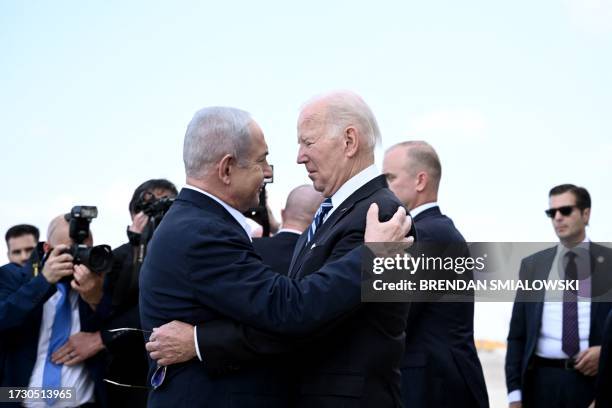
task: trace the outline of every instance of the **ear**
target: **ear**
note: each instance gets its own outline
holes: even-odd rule
[[[352,126],[348,126],[344,131],[343,135],[345,152],[346,156],[350,158],[356,156],[359,146],[359,137],[358,132],[356,128]]]
[[[587,225],[589,224],[590,216],[590,208],[587,208],[582,211],[582,218],[585,225]]]
[[[232,155],[226,154],[220,161],[217,167],[219,180],[224,184],[229,185],[231,181],[231,175],[235,161]]]
[[[428,179],[428,175],[427,173],[422,171],[422,172],[417,173],[416,178],[416,191],[419,192],[423,192],[427,186],[429,180]]]
[[[43,251],[46,253],[50,251],[51,247],[49,243],[45,241],[43,244]]]
[[[282,208],[281,211],[281,223],[284,224],[285,222],[285,208]]]

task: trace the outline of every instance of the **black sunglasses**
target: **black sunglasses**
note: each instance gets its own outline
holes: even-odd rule
[[[545,210],[546,215],[550,218],[554,218],[556,216],[556,212],[559,211],[560,212],[562,216],[568,216],[572,213],[573,209],[577,207],[578,206],[572,205],[574,206],[564,206],[557,208],[551,208],[547,210]]]

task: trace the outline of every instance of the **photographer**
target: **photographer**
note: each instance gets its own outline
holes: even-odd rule
[[[93,356],[103,348],[94,332],[99,329],[100,316],[106,308],[102,302],[103,298],[102,286],[104,277],[103,271],[93,272],[106,263],[110,264],[110,252],[104,253],[106,246],[91,248],[93,240],[89,230],[89,221],[94,217],[74,219],[84,214],[74,211],[76,206],[71,214],[61,215],[53,219],[47,230],[47,241],[43,246],[45,252],[42,263],[34,268],[32,262],[21,268],[17,267],[0,269],[0,333],[3,340],[4,366],[0,386],[21,387],[40,387],[47,389],[62,387],[74,387],[76,398],[74,402],[56,400],[54,407],[85,406],[106,407],[104,387],[101,373],[102,363],[101,356]],[[28,407],[45,407],[49,404],[43,400],[33,401],[25,400],[24,405]],[[99,253],[93,250],[102,251],[102,258],[96,258]]]
[[[106,323],[102,335],[102,339],[109,352],[108,356],[106,377],[115,384],[107,386],[109,405],[115,407],[145,407],[148,393],[144,387],[148,368],[142,333],[134,330],[109,330],[126,328],[140,329],[138,302],[139,293],[138,280],[141,265],[146,254],[147,244],[156,228],[178,192],[174,184],[164,179],[152,179],[141,184],[134,192],[129,204],[129,208],[132,224],[128,227],[127,234],[129,242],[113,250],[114,260],[112,269],[106,278],[105,291],[112,293],[112,310],[110,319]]]

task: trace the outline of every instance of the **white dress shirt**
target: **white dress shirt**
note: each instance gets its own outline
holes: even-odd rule
[[[352,177],[343,184],[331,197],[333,208],[324,216],[323,224],[331,215],[347,198],[364,185],[373,179],[380,175],[380,173],[374,164],[371,165]]]
[[[437,202],[429,202],[416,207],[413,209],[409,211],[409,215],[413,218],[414,218],[419,214],[431,208],[438,206]]]
[[[535,352],[537,356],[550,359],[566,359],[570,357],[562,349],[563,302],[559,300],[550,300],[550,296],[547,292],[543,305],[541,325]],[[590,292],[590,278],[581,281],[578,296],[578,327],[580,352],[589,348],[590,320],[591,311]],[[549,274],[549,279],[558,279],[559,271],[564,271],[566,268],[560,267],[559,262],[563,260],[567,252],[576,248],[568,248],[559,243],[556,252]],[[589,239],[585,237],[582,243],[575,247],[583,250],[573,251],[576,255],[576,261],[581,271],[581,266],[590,270],[589,247]],[[508,394],[508,402],[511,403],[523,400],[521,390],[514,390]]]
[[[94,384],[84,363],[82,363],[71,366],[63,365],[61,371],[61,387],[74,387],[73,391],[76,396],[75,402],[68,402],[57,399],[52,406],[54,408],[75,407],[94,401]],[[40,329],[36,360],[33,371],[30,378],[29,387],[42,387],[43,375],[45,363],[47,357],[53,323],[55,318],[57,304],[61,297],[61,292],[58,291],[43,304],[43,312]],[[70,290],[69,297],[71,308],[71,328],[70,335],[80,332],[79,295],[76,291]],[[25,400],[23,404],[27,407],[45,408],[49,407],[44,400],[32,401],[34,400]]]

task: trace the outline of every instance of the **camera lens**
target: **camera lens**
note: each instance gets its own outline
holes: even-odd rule
[[[106,245],[99,245],[91,248],[89,252],[88,266],[92,271],[100,273],[110,268],[113,260],[112,252],[110,246]]]

